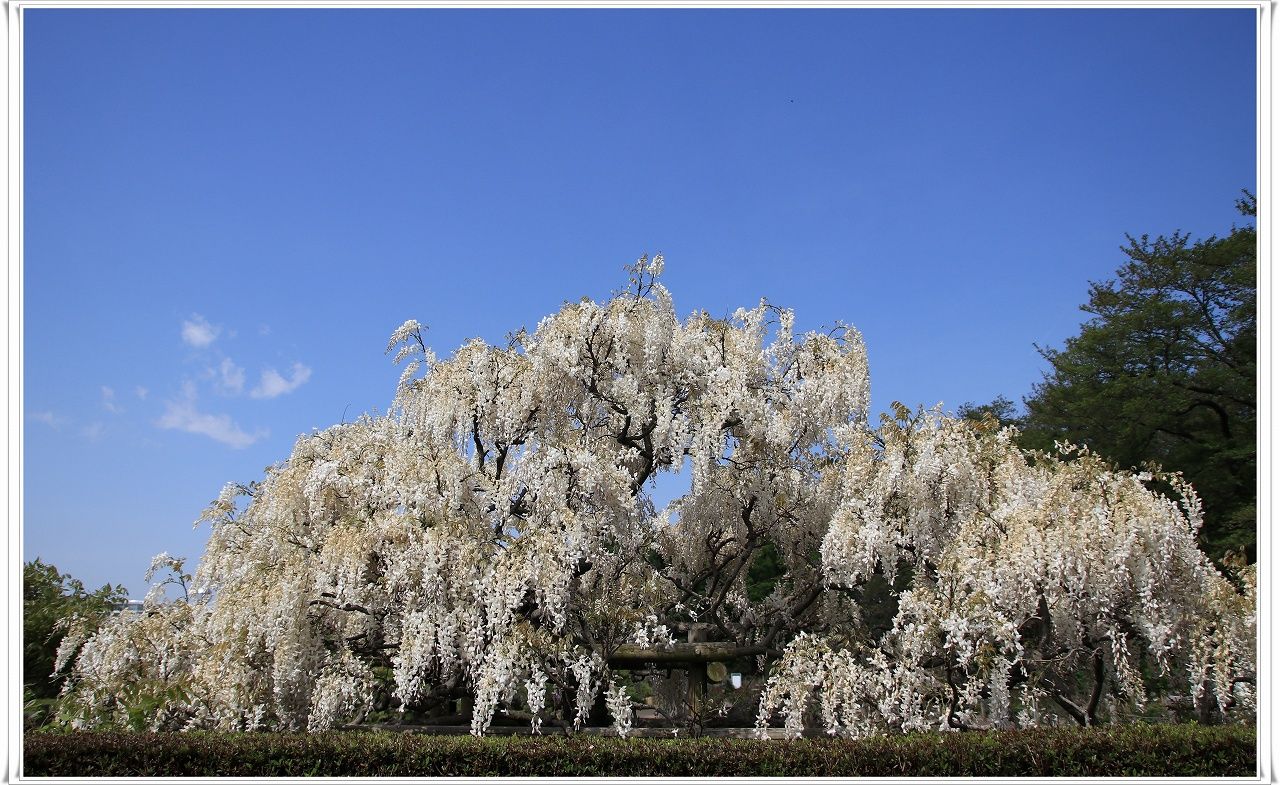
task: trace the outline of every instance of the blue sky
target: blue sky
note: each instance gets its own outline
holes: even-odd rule
[[[678,310],[726,313],[764,298],[795,309],[802,330],[846,320],[866,335],[876,411],[893,401],[944,406],[1027,394],[1045,366],[1032,344],[1057,345],[1078,329],[1089,280],[1105,279],[1120,263],[1125,232],[1223,234],[1238,217],[1232,205],[1241,188],[1256,189],[1255,20],[1252,10],[133,10],[25,9],[24,559],[41,557],[93,585],[118,581],[140,597],[150,556],[163,550],[197,559],[208,532],[190,525],[226,481],[250,481],[288,454],[298,434],[389,405],[398,373],[382,351],[389,333],[408,317],[429,325],[427,340],[443,356],[474,335],[494,341],[584,295],[602,299],[625,281],[624,266],[643,253],[663,252]]]

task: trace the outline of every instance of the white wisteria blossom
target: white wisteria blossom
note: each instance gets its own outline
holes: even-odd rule
[[[929,728],[954,729],[1123,721],[1163,689],[1211,717],[1246,717],[1253,707],[1254,578],[1250,568],[1225,577],[1195,548],[1199,500],[1174,474],[1119,472],[1084,450],[1029,456],[1015,447],[1014,432],[899,406],[875,428],[868,420],[869,382],[862,336],[849,326],[796,335],[794,314],[763,301],[721,320],[701,311],[681,320],[659,276],[663,259],[645,257],[632,268],[629,285],[606,302],[575,301],[500,347],[474,339],[443,360],[428,350],[418,321],[404,322],[386,347],[404,367],[390,411],[299,437],[290,456],[254,483],[228,485],[200,518],[212,531],[197,571],[162,553],[152,570],[169,570],[185,597],[113,619],[58,663],[69,672],[63,715],[76,726],[316,730],[363,721],[380,712],[466,717],[477,735],[504,716],[565,731],[610,721],[625,736],[636,720],[627,684],[647,677],[659,711],[696,712],[694,668],[730,659],[759,693],[758,723],[852,735]],[[688,468],[689,490],[662,510],[650,498],[655,476]]]
[[[1190,699],[1204,719],[1252,713],[1256,628],[1254,571],[1242,569],[1237,590],[1197,548],[1195,534],[1200,522],[1199,498],[1176,474],[1116,471],[1089,451],[1061,444],[1057,455],[1028,455],[1014,447],[1012,432],[898,407],[896,415],[845,453],[841,502],[822,541],[823,570],[833,591],[855,592],[873,575],[910,574],[909,588],[899,593],[891,630],[872,642],[802,636],[791,643],[766,688],[760,708],[760,727],[777,710],[795,730],[811,699],[818,701],[827,732],[861,735],[884,730],[1001,728],[1039,723],[1046,702],[1082,726],[1141,714],[1149,698],[1143,667]],[[1157,494],[1148,487],[1155,480],[1167,484],[1173,495]]]

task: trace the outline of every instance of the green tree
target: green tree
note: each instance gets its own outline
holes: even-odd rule
[[[1000,426],[1013,425],[1017,426],[1021,424],[1021,419],[1017,416],[1015,404],[1003,395],[999,395],[990,402],[983,404],[967,402],[958,407],[955,415],[960,418],[977,422],[991,421]]]
[[[63,679],[53,675],[56,654],[66,631],[66,621],[78,615],[94,627],[118,605],[126,600],[127,594],[123,586],[106,585],[93,592],[87,592],[82,582],[37,558],[24,564],[23,585],[23,687],[28,719],[38,724],[47,716],[49,708],[60,691]]]
[[[1153,461],[1168,470],[1180,471],[1193,484],[1205,503],[1201,542],[1214,557],[1241,548],[1253,559],[1256,510],[1256,238],[1254,226],[1233,227],[1228,235],[1192,242],[1188,235],[1132,238],[1122,249],[1128,259],[1113,280],[1091,283],[1089,301],[1081,309],[1094,315],[1061,350],[1037,347],[1052,367],[1025,401],[1024,446],[1049,449],[1055,439],[1081,443],[1125,468]],[[1256,199],[1248,192],[1236,205],[1245,216],[1256,216]]]

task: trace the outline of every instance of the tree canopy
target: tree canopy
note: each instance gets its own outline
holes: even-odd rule
[[[23,565],[23,679],[24,701],[34,712],[33,717],[42,717],[48,701],[59,694],[64,678],[55,674],[55,658],[65,635],[73,629],[87,625],[93,628],[126,598],[124,586],[106,585],[93,592],[86,591],[82,582],[38,558]]]
[[[1094,316],[1061,349],[1041,348],[1051,367],[1026,401],[1023,443],[1047,449],[1056,440],[1084,444],[1123,467],[1137,467],[1152,461],[1191,480],[1205,501],[1205,521],[1201,536],[1210,551],[1219,555],[1228,549],[1247,549],[1252,559],[1256,522],[1256,237],[1253,225],[1233,227],[1227,236],[1194,241],[1186,234],[1132,238],[1122,250],[1128,259],[1113,279],[1091,284],[1088,303],[1081,308]],[[1248,193],[1237,205],[1244,216],[1256,215],[1256,200]]]
[[[442,361],[429,349],[415,320],[395,330],[388,347],[405,366],[392,411],[299,437],[291,456],[254,483],[229,485],[201,517],[213,528],[189,598],[111,623],[85,642],[72,666],[64,716],[76,726],[122,723],[146,705],[148,727],[324,729],[389,706],[412,714],[467,698],[472,732],[483,733],[501,712],[531,723],[579,727],[601,703],[621,734],[632,726],[636,680],[674,717],[693,711],[689,674],[671,665],[730,659],[753,680],[757,721],[854,735],[917,728],[955,729],[1119,720],[1158,694],[1177,692],[1211,718],[1248,717],[1253,708],[1253,570],[1228,581],[1196,547],[1200,500],[1178,476],[1116,471],[1087,450],[1029,454],[1017,448],[1015,430],[901,406],[872,423],[865,349],[859,332],[848,326],[796,335],[793,312],[762,302],[722,320],[701,312],[679,319],[656,257],[635,264],[628,288],[604,302],[573,302],[501,347],[473,340]],[[689,491],[659,511],[649,496],[653,477],[689,466]],[[161,561],[186,580],[180,560]],[[1176,499],[1148,488],[1166,482]]]

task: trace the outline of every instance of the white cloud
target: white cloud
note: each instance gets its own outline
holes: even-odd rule
[[[105,428],[102,422],[95,422],[81,429],[81,435],[91,441],[97,442],[104,432]]]
[[[101,387],[102,401],[102,405],[103,409],[114,414],[122,413],[125,409],[115,402],[115,391],[110,387],[105,385]]]
[[[229,358],[224,358],[219,367],[219,385],[225,391],[232,394],[238,394],[242,392],[245,381],[245,374],[244,369],[238,366]]]
[[[225,414],[216,415],[201,412],[196,409],[196,391],[194,383],[188,382],[183,385],[183,396],[180,401],[167,401],[165,414],[155,423],[161,428],[178,430],[203,435],[234,448],[245,448],[267,435],[265,431],[257,431],[252,434],[247,433],[231,420],[230,416]]]
[[[310,379],[311,369],[300,363],[293,363],[291,378],[286,379],[272,367],[261,373],[260,383],[251,391],[250,395],[255,398],[270,399],[293,391]]]
[[[58,430],[69,422],[68,418],[56,414],[51,411],[34,411],[27,414],[29,418],[42,423],[56,430]]]
[[[140,399],[146,399],[149,392],[147,388],[142,386],[135,386],[135,392],[136,396]]]
[[[189,345],[198,348],[202,348],[212,344],[220,332],[220,328],[212,325],[200,315],[194,313],[192,318],[183,322],[181,332],[183,341]]]

